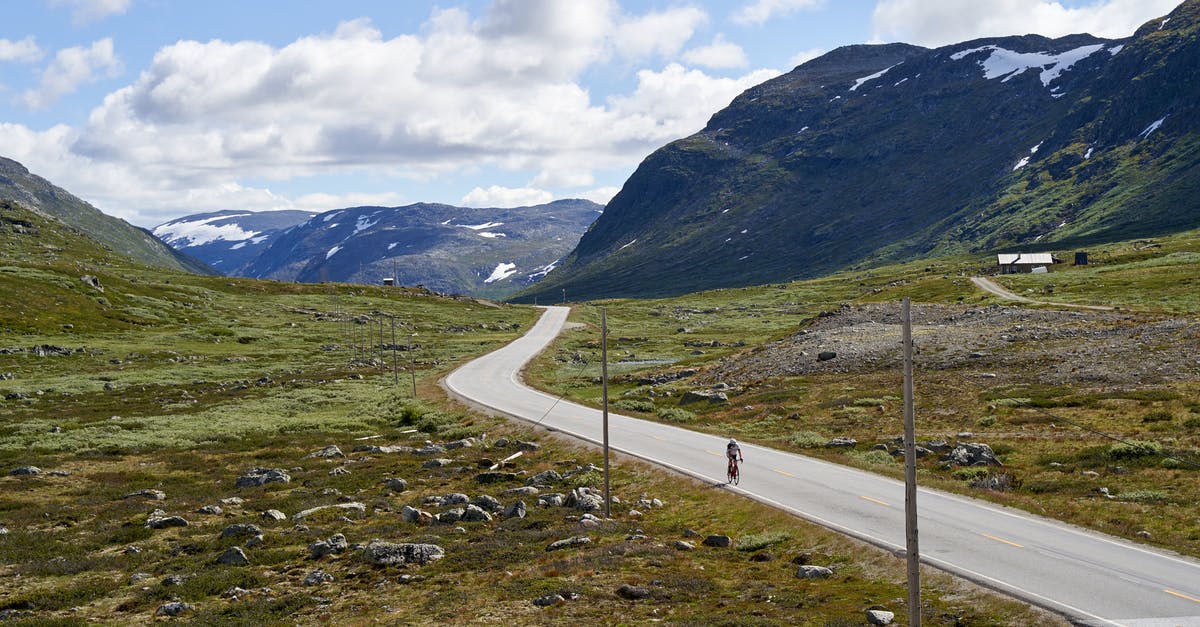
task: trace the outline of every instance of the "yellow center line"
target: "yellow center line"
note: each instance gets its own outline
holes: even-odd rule
[[[720,456],[723,454],[714,451],[708,450],[703,451],[714,456]]]
[[[1168,594],[1194,602],[1200,603],[1200,599],[1187,595],[1167,589],[1162,590]]]
[[[1024,548],[1024,546],[1020,544],[1014,542],[990,535],[986,534],[981,534],[983,537],[1015,547],[1020,548]]]
[[[773,471],[779,474],[790,477],[795,478],[795,475],[792,474],[785,471],[776,469],[772,469]]]
[[[881,500],[876,499],[866,496],[860,496],[861,499],[865,500],[884,506],[890,506],[888,503]]]
[[[661,441],[666,441],[666,438],[657,435],[653,435],[654,439]]]

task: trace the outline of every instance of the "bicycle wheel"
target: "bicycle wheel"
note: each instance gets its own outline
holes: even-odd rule
[[[732,483],[735,485],[739,484],[740,480],[740,469],[736,464],[731,471],[731,475]]]

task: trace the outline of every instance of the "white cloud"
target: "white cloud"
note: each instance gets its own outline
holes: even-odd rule
[[[633,17],[627,17],[621,21],[613,35],[613,45],[617,53],[625,57],[635,59],[657,55],[670,58],[676,55],[691,38],[697,29],[708,21],[708,15],[702,10],[692,7],[685,7]]]
[[[111,15],[125,13],[132,4],[132,0],[50,0],[51,6],[66,6],[71,10],[73,23],[83,24],[104,19]]]
[[[762,24],[775,17],[785,16],[803,10],[810,10],[820,8],[825,4],[825,0],[757,0],[743,7],[731,16],[731,20],[736,23],[750,25]]]
[[[1130,35],[1145,21],[1168,13],[1179,4],[1179,0],[1094,0],[1084,6],[1069,8],[1054,0],[998,0],[991,2],[978,2],[971,0],[881,0],[876,6],[872,19],[873,40],[878,41],[899,41],[928,46],[941,46],[983,37],[1017,35],[1034,33],[1052,37],[1084,32],[1101,37],[1122,38]]]
[[[793,56],[789,61],[790,64],[793,68],[821,56],[827,52],[826,50],[818,48],[811,49],[802,51]]]
[[[392,207],[404,204],[405,200],[401,194],[392,192],[382,193],[359,193],[339,194],[317,193],[303,195],[295,199],[292,203],[292,208],[296,209],[319,212],[323,212],[335,209],[351,207],[372,206]]]
[[[57,53],[55,58],[43,73],[37,88],[28,90],[21,97],[23,104],[31,109],[43,109],[53,105],[60,97],[74,92],[82,85],[93,82],[105,77],[114,77],[120,73],[121,65],[114,52],[112,39],[106,38],[95,42],[89,47],[74,47],[61,50]]]
[[[473,207],[513,207],[530,206],[548,203],[554,200],[554,196],[548,191],[532,188],[509,188],[493,185],[486,189],[477,187],[462,198],[461,202],[464,206]]]
[[[6,39],[0,39],[0,62],[8,61],[29,62],[33,62],[41,59],[44,54],[40,47],[36,43],[34,37],[30,36],[15,41]]]
[[[602,205],[606,205],[621,189],[621,187],[611,186],[597,188],[573,195],[573,196],[589,200]]]
[[[690,64],[717,69],[737,68],[749,66],[749,60],[743,49],[736,44],[725,40],[723,35],[719,34],[714,37],[713,42],[709,45],[689,50],[683,55],[683,59]]]

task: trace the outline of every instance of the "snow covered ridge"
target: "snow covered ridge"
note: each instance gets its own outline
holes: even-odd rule
[[[247,216],[251,214],[233,214],[212,217],[199,220],[171,222],[155,227],[152,232],[156,236],[174,247],[197,246],[220,240],[239,242],[249,240],[258,236],[260,232],[243,230],[237,223],[215,225],[210,223],[221,220],[229,220]]]
[[[516,273],[516,269],[517,267],[515,263],[505,263],[501,262],[496,267],[488,278],[483,281],[486,285],[509,277]]]
[[[960,51],[951,55],[950,59],[956,61],[987,51],[988,57],[978,61],[978,65],[983,68],[985,79],[1001,78],[1003,83],[1031,69],[1040,69],[1040,79],[1043,85],[1047,87],[1076,63],[1105,48],[1105,44],[1093,44],[1080,47],[1058,54],[1044,52],[1022,53],[1005,49],[995,45],[989,45]],[[1115,51],[1120,51],[1120,45]],[[1110,56],[1115,53],[1110,50]]]

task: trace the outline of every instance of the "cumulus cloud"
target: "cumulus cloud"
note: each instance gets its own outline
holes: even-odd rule
[[[620,190],[620,187],[610,186],[606,186],[585,191],[574,195],[574,196],[588,200],[605,206]]]
[[[392,192],[382,193],[358,193],[338,194],[318,193],[308,194],[298,197],[291,204],[290,208],[318,212],[324,212],[329,210],[348,207],[375,206],[393,207],[403,205],[406,201],[401,194]]]
[[[620,21],[613,36],[614,47],[618,54],[628,58],[640,58],[653,55],[671,57],[677,54],[692,37],[697,29],[709,20],[707,13],[695,7],[685,7],[633,17],[626,17]]]
[[[303,37],[281,47],[251,41],[181,41],[162,48],[130,84],[108,94],[84,124],[52,135],[14,127],[0,130],[0,146],[11,135],[46,144],[27,149],[25,165],[116,214],[140,224],[163,222],[160,214],[186,204],[186,213],[223,209],[326,208],[328,204],[354,204],[347,196],[290,198],[262,187],[242,186],[237,181],[354,173],[428,180],[445,173],[488,169],[537,172],[527,189],[482,186],[463,199],[473,204],[516,205],[545,202],[553,193],[595,186],[594,171],[630,169],[656,147],[701,129],[710,116],[747,88],[779,74],[773,70],[756,70],[734,78],[717,77],[676,64],[638,73],[634,91],[598,101],[579,81],[583,72],[612,58],[652,57],[681,49],[707,17],[692,8],[638,16],[622,14],[610,0],[504,0],[475,17],[461,9],[436,10],[418,33],[386,36],[366,18],[343,23],[332,32]],[[82,81],[118,67],[108,40],[108,63],[102,45],[53,75],[63,77],[28,95],[29,104],[46,104]],[[640,41],[639,28],[665,15],[674,16],[673,30],[655,43]],[[400,202],[386,197],[369,205]]]
[[[982,37],[1033,34],[1055,37],[1084,32],[1102,37],[1119,38],[1129,36],[1145,21],[1168,13],[1179,4],[1179,0],[1095,0],[1083,6],[1069,8],[1054,0],[999,0],[992,2],[976,2],[972,0],[880,0],[872,16],[873,39],[877,41],[900,41],[934,47]]]
[[[493,185],[486,189],[476,187],[462,198],[461,202],[464,206],[473,207],[513,207],[530,206],[548,203],[554,200],[554,195],[547,191],[533,188],[510,188]]]
[[[127,11],[132,4],[132,0],[50,0],[51,6],[65,6],[71,10],[73,23],[80,24],[88,23],[101,20],[115,14],[121,14]]]
[[[825,0],[756,0],[736,11],[730,18],[733,22],[748,25],[762,24],[775,17],[782,17],[803,10],[817,9],[825,4]]]
[[[749,61],[743,49],[736,44],[725,40],[724,35],[718,34],[711,44],[689,50],[683,55],[683,59],[690,64],[716,69],[739,68],[749,66]]]
[[[54,104],[61,97],[74,92],[82,85],[118,75],[121,70],[121,65],[115,54],[112,39],[106,38],[95,42],[89,47],[74,47],[61,50],[56,54],[55,58],[43,73],[37,88],[28,90],[21,97],[22,102],[30,109],[44,109]]]
[[[0,62],[10,61],[25,62],[32,62],[40,60],[45,55],[32,36],[28,36],[20,40],[15,41],[7,39],[0,39]]]

